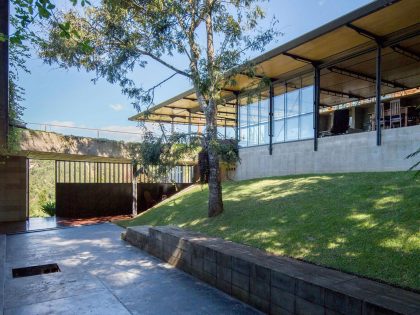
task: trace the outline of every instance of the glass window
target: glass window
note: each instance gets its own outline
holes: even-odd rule
[[[248,128],[240,128],[239,131],[239,145],[242,147],[246,147],[248,144]]]
[[[235,128],[231,127],[226,127],[226,139],[235,139],[236,135],[235,132]]]
[[[308,139],[313,137],[313,96],[314,90],[313,86],[308,86],[301,89],[292,90],[289,85],[289,90],[287,93],[276,95],[273,101],[273,143],[277,143],[287,141],[294,141],[300,139]],[[243,147],[268,144],[270,140],[269,137],[269,111],[270,101],[266,92],[261,100],[240,107],[239,118],[239,145]],[[233,129],[226,132],[227,138],[235,136]]]
[[[287,117],[295,116],[299,114],[299,91],[298,89],[290,92],[287,92],[286,97],[287,106],[286,104],[287,111]]]
[[[248,130],[249,130],[248,142],[248,146],[253,146],[258,145],[258,133],[259,129],[257,124],[250,126]]]
[[[240,106],[239,109],[239,121],[240,127],[246,127],[247,125],[247,107],[245,106]]]
[[[258,124],[259,114],[259,102],[255,102],[248,105],[248,114],[249,112],[248,121],[250,126],[256,124]]]
[[[269,123],[268,125],[269,117],[269,99],[261,99],[259,103],[259,144],[265,144],[269,143]]]
[[[247,106],[240,106],[239,111],[239,145],[245,148],[248,144],[248,132],[247,125],[248,123],[247,118],[247,114],[248,110]]]
[[[275,120],[278,119],[284,118],[285,106],[285,96],[286,95],[282,94],[274,97],[274,109],[273,116]]]
[[[288,118],[286,121],[286,141],[289,141],[298,140],[299,136],[299,117],[295,117],[291,118]]]
[[[259,126],[259,144],[268,144],[269,142],[269,125],[266,121],[266,123],[261,123]]]
[[[313,125],[313,115],[312,113],[310,114],[302,115],[300,118],[300,139],[304,139],[313,138],[314,134]]]
[[[273,142],[284,142],[285,138],[283,137],[285,136],[284,129],[284,119],[280,119],[282,120],[275,120],[274,122],[273,129]]]
[[[301,114],[309,113],[313,112],[313,108],[314,92],[313,86],[309,86],[302,89],[301,90]]]
[[[259,101],[260,107],[260,113],[259,111],[260,116],[259,123],[268,122],[269,118],[269,99],[263,99]]]

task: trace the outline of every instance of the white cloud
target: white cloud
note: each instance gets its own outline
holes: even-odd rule
[[[115,111],[122,111],[125,107],[124,105],[120,104],[112,104],[108,106]]]

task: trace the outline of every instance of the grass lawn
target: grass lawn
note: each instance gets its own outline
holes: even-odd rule
[[[120,221],[122,226],[139,225],[173,225],[261,248],[279,255],[287,255],[395,284],[420,290],[420,179],[414,179],[413,173],[403,172],[388,172],[386,173],[359,173],[297,176],[280,177],[224,183],[223,188],[225,210],[223,214],[215,218],[207,219],[207,187],[196,186],[172,198],[129,221]]]

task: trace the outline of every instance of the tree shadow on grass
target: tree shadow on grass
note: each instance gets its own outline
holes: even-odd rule
[[[278,254],[299,258],[319,264],[383,280],[397,285],[420,289],[420,277],[418,267],[420,256],[420,184],[420,180],[413,180],[409,173],[369,173],[296,176],[228,183],[224,184],[224,197],[225,211],[220,217],[207,219],[207,189],[198,189],[179,198],[142,219],[153,225],[163,225],[172,224],[257,247]]]

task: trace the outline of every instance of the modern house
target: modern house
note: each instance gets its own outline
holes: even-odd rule
[[[420,146],[420,0],[382,0],[373,2],[312,31],[254,59],[257,76],[237,75],[237,84],[222,92],[226,101],[218,106],[218,122],[221,134],[226,137],[235,137],[239,140],[241,162],[232,175],[237,179],[241,179],[300,173],[406,170],[413,162],[405,158]],[[194,90],[189,90],[129,119],[131,120],[178,124],[205,125],[205,119],[198,104]],[[257,97],[250,101],[247,91],[254,89],[260,79],[271,78],[271,85],[258,93]]]

